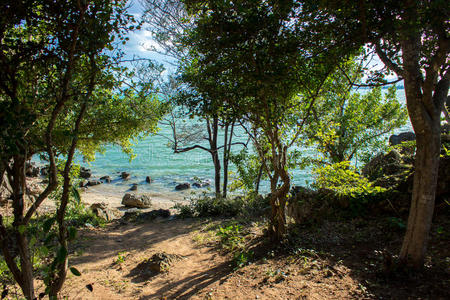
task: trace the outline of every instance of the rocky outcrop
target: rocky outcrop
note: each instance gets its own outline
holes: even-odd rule
[[[33,162],[27,162],[26,165],[26,176],[31,177],[38,177],[40,173],[40,168]]]
[[[331,192],[323,190],[314,190],[296,185],[291,192],[291,196],[287,205],[286,212],[289,217],[293,218],[296,223],[300,224],[317,221],[321,219],[325,216],[331,213],[334,198]]]
[[[149,176],[147,176],[145,181],[148,183],[151,183],[152,182],[152,178]]]
[[[79,183],[79,187],[84,188],[88,186],[89,181],[85,179],[86,180],[81,180]]]
[[[393,146],[401,144],[403,142],[416,140],[416,137],[414,132],[404,132],[397,135],[392,135],[390,136],[389,141],[390,146]]]
[[[192,184],[193,187],[200,188],[207,187],[211,185],[211,182],[208,180],[203,180],[201,181],[197,181]]]
[[[376,156],[363,167],[362,171],[362,175],[370,180],[375,180],[383,176],[388,176],[400,173],[407,170],[411,169],[412,166],[405,164],[404,157],[396,150],[392,150],[386,154],[381,153]]]
[[[82,178],[87,179],[91,177],[92,175],[92,174],[91,170],[84,167],[82,167],[80,168],[80,172],[79,176]]]
[[[128,194],[125,194],[122,200],[123,205],[128,207],[145,208],[151,207],[151,199],[146,195],[138,195],[130,193],[126,193]]]
[[[97,185],[102,184],[102,181],[96,180],[89,180],[87,185],[89,186],[93,186]]]
[[[175,190],[180,191],[182,190],[186,190],[190,188],[190,184],[186,182],[187,183],[182,183],[175,186]]]
[[[121,217],[121,213],[118,209],[108,207],[108,205],[104,203],[95,203],[90,206],[90,208],[96,216],[104,219],[108,221]]]

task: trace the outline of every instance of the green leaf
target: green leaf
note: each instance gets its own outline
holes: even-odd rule
[[[66,248],[62,246],[58,249],[56,260],[59,263],[64,263],[65,259],[67,258],[68,252]]]
[[[72,195],[78,205],[79,204],[81,203],[81,198],[78,190],[77,187],[73,186],[72,187]]]
[[[43,230],[44,232],[48,232],[55,221],[55,218],[50,218],[46,220],[43,225]]]
[[[35,236],[32,236],[29,242],[29,246],[32,247],[36,244],[37,240]]]
[[[44,244],[47,246],[49,246],[53,240],[56,236],[56,234],[54,233],[49,234],[46,238],[45,237]]]
[[[74,267],[70,267],[70,270],[72,273],[73,274],[76,276],[81,276],[81,273]]]
[[[24,234],[26,230],[26,226],[24,225],[19,225],[18,227],[18,231],[20,234]]]
[[[71,226],[68,229],[68,239],[70,240],[74,240],[76,237],[77,231],[75,227]]]

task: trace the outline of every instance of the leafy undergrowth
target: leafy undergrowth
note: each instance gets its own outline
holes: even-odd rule
[[[117,221],[102,228],[85,228],[80,230],[79,238],[71,250],[71,264],[81,271],[81,277],[69,276],[61,297],[85,299],[292,299],[449,299],[450,273],[450,231],[449,215],[441,214],[434,219],[426,265],[421,273],[396,268],[396,255],[399,251],[405,229],[405,220],[401,218],[373,217],[324,222],[289,228],[291,233],[279,247],[271,244],[264,234],[266,225],[263,219],[193,219],[155,220],[138,223]],[[163,253],[184,257],[174,262],[166,272],[154,272],[145,277],[139,266],[157,253]]]
[[[357,218],[345,221],[327,221],[317,224],[293,227],[290,236],[284,241],[282,246],[274,247],[262,235],[264,228],[262,223],[231,220],[209,222],[193,236],[197,243],[215,247],[228,256],[234,271],[228,281],[233,284],[247,286],[242,291],[243,295],[253,293],[270,298],[270,294],[264,289],[277,289],[290,300],[289,292],[293,293],[291,299],[328,298],[411,299],[450,299],[450,271],[450,225],[448,214],[436,217],[432,228],[428,254],[424,269],[420,271],[415,271],[398,267],[397,259],[405,229],[404,219],[396,218]],[[213,288],[216,292],[211,294],[211,299],[223,293],[224,287],[219,285]],[[294,281],[303,282],[304,286],[298,290],[298,285]],[[297,296],[293,296],[297,288]]]

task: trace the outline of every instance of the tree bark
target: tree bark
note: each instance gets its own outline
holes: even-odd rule
[[[235,123],[234,119],[231,123],[231,127],[230,129],[230,124],[226,123],[228,124],[225,127],[224,145],[223,164],[223,196],[225,199],[227,195],[228,175],[228,170],[230,153],[231,151],[232,141],[234,130],[234,121]]]
[[[20,265],[20,281],[17,281],[19,284],[26,299],[35,299],[34,293],[33,270],[27,236],[26,227],[27,224],[23,222],[25,206],[24,196],[26,191],[26,179],[25,170],[27,157],[26,152],[28,151],[24,150],[25,155],[15,155],[11,170],[8,175],[13,191],[13,207],[14,217],[13,228],[19,253]]]
[[[426,71],[426,77],[423,78],[419,62],[420,58],[420,34],[413,31],[407,31],[401,42],[404,71],[404,81],[408,112],[416,135],[416,142],[417,148],[416,152],[412,199],[407,228],[400,254],[400,260],[405,264],[418,268],[423,266],[433,215],[438,175],[441,140],[440,139],[440,116],[449,88],[448,72],[438,81],[438,68],[430,66]],[[414,11],[406,16],[414,20]]]
[[[217,142],[218,136],[218,117],[213,115],[212,124],[208,119],[207,122],[208,132],[210,147],[210,154],[211,154],[214,166],[215,176],[214,180],[215,184],[215,193],[217,198],[221,197],[221,166],[219,157],[218,152]]]

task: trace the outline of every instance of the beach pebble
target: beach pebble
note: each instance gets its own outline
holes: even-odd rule
[[[139,184],[135,183],[131,186],[130,190],[132,191],[136,191],[138,189],[138,185]]]
[[[146,177],[146,182],[149,183],[153,182],[152,181],[151,177],[149,176]]]

